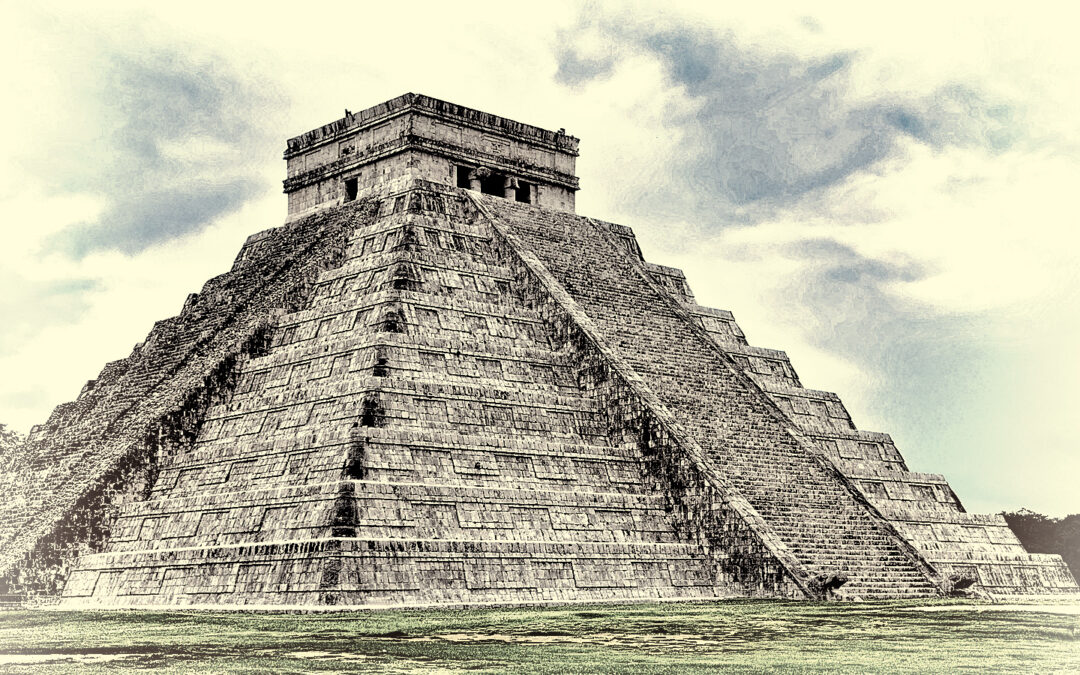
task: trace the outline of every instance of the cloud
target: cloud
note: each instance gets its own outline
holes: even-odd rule
[[[84,381],[95,376],[106,361],[125,356],[156,320],[178,310],[186,294],[226,268],[246,234],[280,222],[282,207],[272,194],[280,171],[284,106],[279,88],[264,75],[273,69],[224,42],[203,39],[155,20],[150,14],[93,10],[83,16],[69,8],[49,9],[48,3],[6,8],[0,26],[0,54],[20,67],[3,70],[0,83],[7,95],[2,115],[9,133],[0,160],[0,203],[8,220],[0,235],[0,408],[0,420],[23,430],[45,418],[51,405],[74,398]]]
[[[560,52],[557,70],[555,76],[556,81],[574,87],[579,86],[610,74],[615,64],[614,60],[611,56],[593,58],[582,56],[572,49],[565,49]]]
[[[802,238],[795,225],[730,228],[706,246],[713,257],[709,262],[690,262],[688,274],[702,302],[734,310],[752,345],[786,350],[805,387],[839,392],[859,429],[891,433],[912,470],[940,472],[950,478],[970,507],[988,494],[1006,495],[1002,487],[986,488],[989,481],[1009,472],[1011,452],[1001,437],[1007,403],[1002,394],[1012,377],[1017,354],[1005,354],[994,342],[995,327],[982,316],[948,313],[902,293],[905,287],[938,273],[927,262],[897,254],[885,256],[862,254],[840,239],[818,236]],[[977,473],[988,483],[972,480],[971,462],[974,455],[986,462]]]
[[[103,195],[105,204],[98,217],[73,224],[47,238],[43,248],[80,258],[100,249],[130,254],[201,230],[268,188],[259,171],[259,161],[277,151],[281,139],[271,137],[273,113],[267,114],[278,101],[273,89],[247,73],[242,75],[206,49],[187,49],[185,45],[135,41],[124,43],[62,23],[41,34],[41,41],[62,53],[63,61],[51,74],[61,102],[69,91],[81,102],[79,106],[62,106],[48,112],[56,120],[43,146],[21,154],[16,163],[53,194],[80,193]]]
[[[1074,488],[1061,476],[1076,473],[1075,426],[1069,414],[1077,400],[1068,384],[1080,363],[1063,345],[1076,341],[1076,246],[1068,195],[1080,168],[1064,105],[1055,111],[1041,91],[1057,91],[1038,79],[997,78],[1000,69],[957,69],[958,48],[905,61],[878,50],[874,40],[828,40],[837,20],[796,27],[813,40],[761,40],[691,19],[594,12],[555,41],[556,80],[604,111],[591,137],[617,130],[635,143],[632,152],[616,148],[604,164],[603,180],[619,186],[619,198],[604,206],[610,219],[634,225],[648,259],[684,268],[701,302],[734,311],[752,344],[788,350],[805,386],[840,392],[860,429],[891,432],[913,470],[943,472],[973,511],[1028,505],[1056,512],[1075,509]],[[926,63],[941,57],[944,76]]]
[[[966,9],[936,6],[933,21],[905,6],[815,8],[812,18],[770,6],[690,3],[591,5],[576,18],[571,7],[515,20],[504,12],[477,13],[456,32],[444,28],[461,14],[450,4],[409,20],[414,44],[403,52],[395,33],[370,31],[358,42],[356,26],[400,24],[407,9],[345,5],[315,33],[298,34],[296,11],[268,6],[258,13],[220,3],[124,3],[111,8],[8,4],[0,29],[0,55],[19,66],[2,71],[6,150],[0,157],[0,197],[9,225],[0,232],[0,284],[7,296],[0,310],[0,419],[24,429],[43,420],[51,404],[72,398],[106,361],[126,355],[155,320],[178,310],[186,294],[228,266],[244,235],[282,222],[282,140],[341,114],[412,89],[582,137],[580,211],[634,226],[649,259],[684,267],[701,301],[735,311],[753,344],[787,349],[807,386],[841,392],[861,427],[893,432],[914,469],[945,471],[970,508],[1075,508],[1075,380],[1079,377],[1075,221],[1069,198],[1080,175],[1075,120],[1078,61],[1071,21],[1046,22],[1038,13],[988,8],[975,23]],[[449,58],[461,67],[432,69],[431,61]],[[1054,466],[1051,448],[1074,459]],[[1060,475],[1062,486],[1047,486],[1045,475]]]
[[[0,296],[0,353],[12,349],[45,327],[73,323],[83,316],[89,308],[89,295],[101,289],[101,283],[94,279],[76,278],[53,280],[39,280],[29,279],[18,273],[0,272],[0,286],[8,290]]]
[[[189,180],[166,189],[126,190],[118,194],[115,201],[99,219],[91,224],[78,224],[55,234],[46,245],[78,259],[98,249],[111,249],[127,254],[136,254],[155,244],[171,240],[202,229],[219,217],[233,211],[250,198],[261,193],[255,181],[238,179],[221,185]]]
[[[641,23],[622,17],[599,16],[582,20],[572,33],[583,37],[579,42],[560,37],[556,47],[557,81],[579,88],[610,76],[622,63],[645,56],[659,62],[665,77],[693,106],[673,107],[671,124],[680,129],[680,140],[671,147],[670,181],[656,187],[642,185],[636,208],[664,217],[703,218],[717,225],[750,224],[773,218],[785,210],[804,206],[821,193],[901,152],[904,137],[935,148],[975,145],[1002,152],[1018,140],[1018,108],[993,99],[967,86],[949,84],[920,97],[879,94],[870,100],[855,95],[850,86],[850,73],[860,54],[850,50],[809,57],[744,48],[733,36],[683,23]]]
[[[1075,423],[1069,413],[1078,403],[1072,382],[1080,372],[1076,351],[1066,347],[1077,339],[1076,252],[1065,194],[1079,173],[1063,159],[965,150],[937,153],[923,147],[921,159],[862,185],[898,215],[856,228],[792,214],[782,220],[746,227],[713,229],[701,224],[690,238],[697,249],[678,250],[676,259],[667,258],[669,232],[647,227],[643,244],[648,259],[685,268],[702,303],[733,310],[753,345],[787,350],[806,387],[839,392],[860,429],[892,433],[912,470],[944,473],[969,509],[982,512],[1025,505],[1061,514],[1077,510],[1070,477],[1076,472]],[[984,177],[958,193],[948,185],[958,166],[973,168]]]
[[[821,238],[809,238],[779,246],[778,250],[783,256],[798,262],[810,262],[823,280],[862,287],[884,283],[916,281],[926,277],[928,273],[925,266],[914,260],[894,261],[878,259],[859,254],[850,246],[833,239]]]

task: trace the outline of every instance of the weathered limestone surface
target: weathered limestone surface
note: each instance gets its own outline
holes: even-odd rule
[[[579,140],[560,131],[554,132],[425,96],[410,93],[356,113],[289,140],[285,154],[288,178],[283,183],[288,199],[288,212],[292,218],[381,191],[385,181],[401,177],[451,184],[559,210],[573,211],[579,181],[574,174]]]
[[[651,279],[646,268],[623,247],[612,242],[607,227],[571,214],[548,212],[502,200],[476,197],[500,224],[546,267],[596,328],[597,335],[655,396],[650,408],[668,413],[664,426],[670,442],[697,446],[700,463],[719,469],[727,485],[720,485],[720,502],[746,501],[742,514],[803,587],[820,574],[841,573],[849,577],[848,593],[869,596],[933,595],[937,592],[933,570],[911,549],[886,521],[873,513],[828,463],[794,434],[786,417],[733,365],[675,300]]]
[[[1027,555],[998,517],[968,515],[942,477],[910,472],[887,435],[857,430],[836,394],[804,389],[784,352],[750,346],[730,312],[697,306],[680,270],[645,262],[630,228],[572,215],[577,139],[410,93],[289,141],[290,222],[250,237],[231,271],[210,281],[177,317],[159,323],[129,358],[115,362],[31,435],[0,484],[13,497],[0,507],[0,591],[10,599],[61,595],[67,604],[100,606],[363,607],[716,598],[730,596],[887,598],[933,596],[964,588],[993,594],[1077,592],[1060,557]]]
[[[1078,585],[1058,555],[1028,554],[1000,515],[968,514],[942,475],[911,472],[888,434],[858,430],[837,394],[803,388],[785,352],[750,346],[730,312],[697,305],[681,271],[641,261],[653,280],[688,310],[741,371],[769,397],[820,453],[830,460],[862,495],[941,574],[946,592],[967,580],[976,582],[969,588],[995,597],[1032,594],[1075,593]],[[618,244],[640,258],[637,247],[626,242],[633,235],[621,226],[606,224]]]
[[[837,394],[803,388],[785,352],[750,346],[729,312],[697,305],[681,271],[645,263],[652,274],[701,324],[720,347],[745,374],[753,380],[815,446],[897,530],[944,577],[947,592],[961,580],[972,580],[972,592],[1002,597],[1077,592],[1077,584],[1059,555],[1028,554],[1000,514],[974,514],[967,512],[943,475],[911,472],[888,434],[858,430]]]
[[[208,409],[198,439],[163,466],[148,499],[121,509],[105,552],[83,557],[64,591],[69,602],[124,605],[204,604],[307,605],[345,604],[361,606],[717,597],[760,592],[730,574],[717,573],[715,561],[674,523],[662,495],[649,490],[637,442],[613,444],[597,401],[580,378],[574,352],[518,291],[509,256],[460,190],[428,185],[380,199],[377,218],[354,231],[343,263],[321,274],[308,304],[279,318],[273,344],[265,355],[244,362],[232,398]]]
[[[207,282],[200,294],[189,297],[180,315],[158,322],[145,340],[127,358],[108,364],[95,381],[88,382],[77,400],[58,407],[45,424],[36,426],[0,477],[0,492],[7,497],[0,506],[0,596],[16,599],[55,594],[62,588],[71,566],[81,554],[98,550],[108,537],[116,510],[126,503],[140,501],[154,484],[160,467],[198,435],[206,407],[227,396],[241,364],[262,351],[277,308],[287,308],[301,301],[316,273],[340,257],[347,228],[362,218],[363,208],[358,206],[250,237],[239,254],[232,270]]]

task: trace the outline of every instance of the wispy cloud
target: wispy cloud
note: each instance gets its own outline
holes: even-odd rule
[[[136,190],[119,190],[114,196],[114,202],[97,221],[76,225],[55,234],[46,244],[49,249],[57,250],[77,258],[100,249],[115,250],[127,254],[135,254],[153,245],[168,241],[205,228],[216,218],[234,210],[265,187],[245,179],[235,179],[222,183],[211,184],[203,181],[185,178],[165,183],[171,187]]]
[[[680,144],[672,149],[672,183],[664,183],[664,191],[642,190],[640,207],[667,215],[705,216],[716,224],[742,224],[759,222],[878,164],[898,152],[898,140],[907,137],[929,146],[978,145],[1004,151],[1017,139],[1016,108],[965,86],[949,84],[918,98],[881,95],[869,100],[854,95],[849,88],[849,73],[859,54],[845,51],[815,58],[760,51],[740,45],[732,36],[687,25],[643,25],[630,18],[604,16],[585,19],[574,29],[563,33],[556,47],[558,81],[579,88],[612,75],[623,61],[645,55],[659,62],[671,85],[680,87],[693,105],[670,122],[683,132]]]
[[[60,86],[80,91],[81,104],[61,115],[50,152],[36,153],[20,158],[20,165],[51,191],[101,194],[106,204],[96,218],[66,227],[45,241],[45,249],[78,258],[98,250],[113,250],[129,254],[199,231],[269,188],[258,173],[253,158],[263,159],[277,150],[281,140],[271,137],[264,111],[276,100],[271,88],[238,73],[206,52],[191,55],[180,45],[139,44],[139,50],[70,28],[47,37],[65,42],[66,58],[85,60],[83,69],[57,71]],[[93,135],[84,135],[83,129],[93,129]]]
[[[278,191],[267,170],[280,164],[281,120],[286,108],[278,84],[268,81],[259,65],[237,57],[237,49],[175,30],[145,14],[103,10],[85,14],[41,4],[6,7],[0,26],[0,53],[16,66],[0,74],[6,97],[3,115],[8,134],[0,161],[0,200],[7,218],[0,236],[0,402],[0,420],[23,430],[44,419],[50,406],[74,397],[83,381],[94,376],[106,361],[125,355],[155,320],[175,311],[185,294],[227,266],[245,232],[275,224],[277,217],[235,226],[247,214],[267,211],[260,198]]]
[[[29,279],[20,274],[8,271],[0,271],[0,287],[7,290],[0,294],[0,327],[0,354],[11,349],[30,336],[47,327],[76,321],[89,309],[89,295],[101,289],[101,284],[93,279],[79,278],[60,280],[39,280]]]
[[[1059,351],[1075,335],[1076,311],[1065,309],[1075,250],[1055,244],[1070,237],[1066,187],[1080,172],[1074,141],[1051,135],[1069,127],[1036,96],[1024,96],[1026,82],[998,79],[995,72],[905,74],[905,63],[876,51],[872,43],[828,39],[835,23],[806,18],[797,29],[814,37],[789,50],[784,39],[763,43],[713,23],[659,12],[642,15],[595,6],[554,40],[555,78],[567,90],[603,106],[608,125],[634,137],[641,152],[612,151],[605,177],[623,185],[613,204],[636,230],[650,259],[683,267],[702,302],[734,310],[753,344],[789,350],[806,386],[840,392],[861,428],[891,432],[914,469],[944,472],[973,509],[1040,503],[1049,509],[1076,508],[1059,468],[1075,467],[1072,423],[1061,421],[1075,398],[1066,384],[1050,395],[1044,382],[1076,372],[1077,358]]]
[[[859,11],[815,5],[813,17],[758,4],[589,3],[579,20],[562,10],[517,17],[481,12],[459,30],[445,30],[461,13],[452,4],[417,15],[396,6],[343,5],[316,31],[298,31],[295,9],[265,5],[258,14],[227,3],[97,3],[84,11],[69,3],[7,3],[0,26],[0,55],[17,66],[0,71],[6,139],[0,158],[0,202],[8,219],[0,234],[0,282],[7,300],[0,309],[0,418],[25,430],[143,336],[153,321],[176,311],[187,293],[227,267],[244,234],[281,223],[282,139],[354,109],[413,89],[583,137],[579,210],[634,226],[650,259],[685,267],[700,299],[735,311],[754,344],[788,349],[807,385],[841,392],[861,426],[893,432],[914,468],[945,471],[964,498],[998,506],[1075,509],[1075,380],[1080,376],[1076,230],[1070,196],[1080,178],[1074,21],[1046,21],[1036,12],[982,6],[976,23],[966,8],[941,5],[931,16],[897,4]],[[406,50],[394,31],[357,33],[357,26],[398,25],[405,20],[414,38]],[[431,68],[442,57],[461,67]]]

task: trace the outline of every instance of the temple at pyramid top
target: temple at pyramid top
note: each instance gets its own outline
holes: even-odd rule
[[[419,179],[459,187],[552,209],[573,212],[578,184],[574,166],[580,140],[562,131],[551,131],[419,94],[409,93],[347,116],[289,140],[284,156],[287,162],[287,178],[284,182],[290,219],[365,196],[377,185]]]

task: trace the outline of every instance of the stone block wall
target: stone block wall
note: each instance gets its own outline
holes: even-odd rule
[[[974,593],[1001,597],[1078,591],[1060,557],[1028,554],[1000,515],[969,514],[942,475],[912,472],[888,434],[859,430],[835,393],[804,389],[786,353],[749,345],[730,312],[697,305],[681,271],[641,261],[644,268],[664,291],[685,307],[728,358],[766,394],[819,453],[829,459],[871,505],[947,580],[951,578],[974,579]],[[628,229],[605,223],[615,245],[640,259],[640,250],[628,241],[634,234]]]
[[[460,172],[480,168],[531,184],[531,203],[554,209],[573,211],[578,182],[575,173],[578,139],[561,132],[552,132],[422,95],[407,94],[288,140],[286,152],[287,178],[284,183],[291,218],[342,203],[347,199],[345,181],[355,181],[358,192],[403,176],[457,187]]]
[[[549,286],[563,290],[580,310],[575,323],[593,325],[597,336],[610,350],[606,358],[621,361],[640,387],[652,394],[648,408],[667,418],[666,433],[676,437],[694,465],[715,471],[729,487],[719,502],[746,505],[744,518],[787,568],[788,573],[798,584],[821,575],[845,574],[850,580],[845,592],[862,597],[935,595],[938,591],[934,571],[834,468],[822,459],[767,396],[731,364],[712,339],[678,303],[689,291],[672,293],[672,283],[658,284],[656,276],[671,279],[677,275],[645,265],[624,245],[608,235],[612,228],[571,214],[549,212],[480,195],[473,197],[491,220],[551,275]],[[704,520],[697,513],[689,526],[701,527]]]
[[[752,592],[721,571],[697,539],[675,525],[667,501],[646,482],[642,449],[635,443],[613,444],[597,401],[583,385],[578,357],[554,336],[552,323],[526,300],[507,253],[459,190],[424,184],[379,198],[375,219],[354,228],[340,263],[319,273],[304,303],[277,317],[273,343],[265,355],[245,361],[230,399],[207,409],[196,441],[171,455],[146,501],[121,509],[106,550],[82,558],[64,598],[69,605],[340,605],[359,606],[501,603],[719,597]]]
[[[0,490],[12,497],[0,506],[0,594],[14,600],[53,595],[63,588],[68,571],[84,555],[100,549],[108,538],[117,510],[140,500],[151,490],[168,455],[182,452],[199,430],[202,410],[228,395],[235,369],[260,351],[275,307],[287,307],[306,294],[306,287],[319,270],[332,265],[342,252],[346,224],[363,213],[361,208],[325,215],[249,238],[231,271],[209,281],[198,295],[188,299],[181,315],[159,322],[128,358],[108,364],[75,401],[59,406],[44,425],[35,427],[13,466],[0,477]]]
[[[251,236],[228,273],[214,279],[122,361],[115,362],[33,434],[17,471],[4,475],[13,498],[0,522],[6,594],[58,593],[72,606],[373,607],[718,598],[730,596],[822,597],[822,579],[847,577],[841,598],[930,597],[950,589],[948,576],[975,576],[987,591],[1076,590],[1060,574],[1060,558],[1025,554],[993,518],[967,515],[942,477],[910,472],[887,435],[858,430],[837,395],[803,388],[785,353],[751,346],[729,312],[697,306],[680,270],[645,263],[629,228],[405,177],[375,182],[357,201]]]

